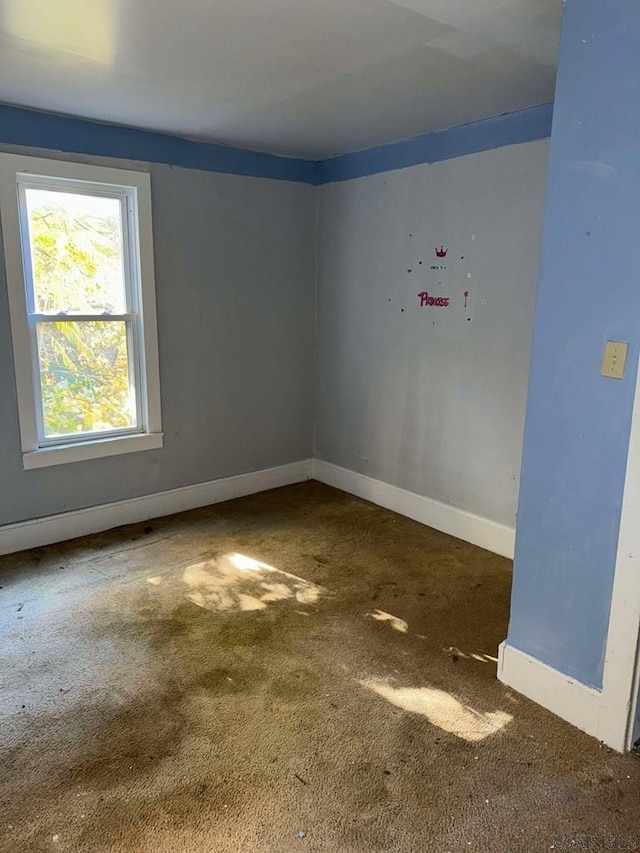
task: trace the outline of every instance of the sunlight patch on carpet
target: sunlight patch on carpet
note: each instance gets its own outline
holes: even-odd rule
[[[469,742],[475,743],[497,733],[513,720],[512,715],[499,711],[483,713],[465,705],[449,693],[433,688],[422,687],[418,688],[397,688],[380,679],[371,678],[359,682],[360,685],[372,691],[396,706],[408,712],[424,716],[434,725],[443,730]]]
[[[442,648],[444,652],[459,658],[476,660],[476,661],[484,663],[490,663],[488,662],[497,663],[499,658],[486,654],[470,653],[466,653],[454,646]]]
[[[207,560],[188,566],[181,577],[189,589],[186,598],[198,606],[215,612],[252,611],[263,610],[268,606],[282,601],[291,600],[304,605],[315,604],[326,591],[318,585],[241,554],[233,553],[220,558]]]
[[[378,609],[377,609],[372,612],[366,614],[366,616],[377,621],[388,623],[392,629],[405,634],[408,632],[408,624],[405,620]]]

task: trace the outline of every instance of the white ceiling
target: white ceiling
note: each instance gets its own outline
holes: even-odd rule
[[[0,0],[0,101],[296,156],[321,158],[552,101],[562,0]]]

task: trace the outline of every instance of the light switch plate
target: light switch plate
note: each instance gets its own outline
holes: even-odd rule
[[[628,343],[617,341],[606,341],[601,374],[608,378],[623,379],[628,349]]]

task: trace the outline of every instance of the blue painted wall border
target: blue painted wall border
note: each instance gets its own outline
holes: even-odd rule
[[[229,173],[238,175],[292,181],[317,185],[318,164],[312,161],[256,152],[213,143],[194,141],[176,136],[36,111],[7,105],[0,105],[0,143],[44,148],[66,152],[167,164],[192,169]]]
[[[405,140],[327,159],[319,163],[319,184],[343,181],[421,164],[438,162],[509,145],[528,142],[549,137],[551,133],[553,103],[549,103],[441,131],[425,134]]]
[[[258,152],[207,142],[200,142],[166,134],[48,113],[0,104],[0,144],[36,147],[67,152],[173,165],[186,168],[305,183],[313,185],[330,183],[450,159],[514,144],[550,137],[553,105],[549,103],[524,110],[332,158],[319,162]]]

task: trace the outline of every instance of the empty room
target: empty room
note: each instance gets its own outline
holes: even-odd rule
[[[0,0],[0,853],[533,853],[551,850],[640,850],[640,392],[640,136],[640,9],[634,0],[61,0]]]

